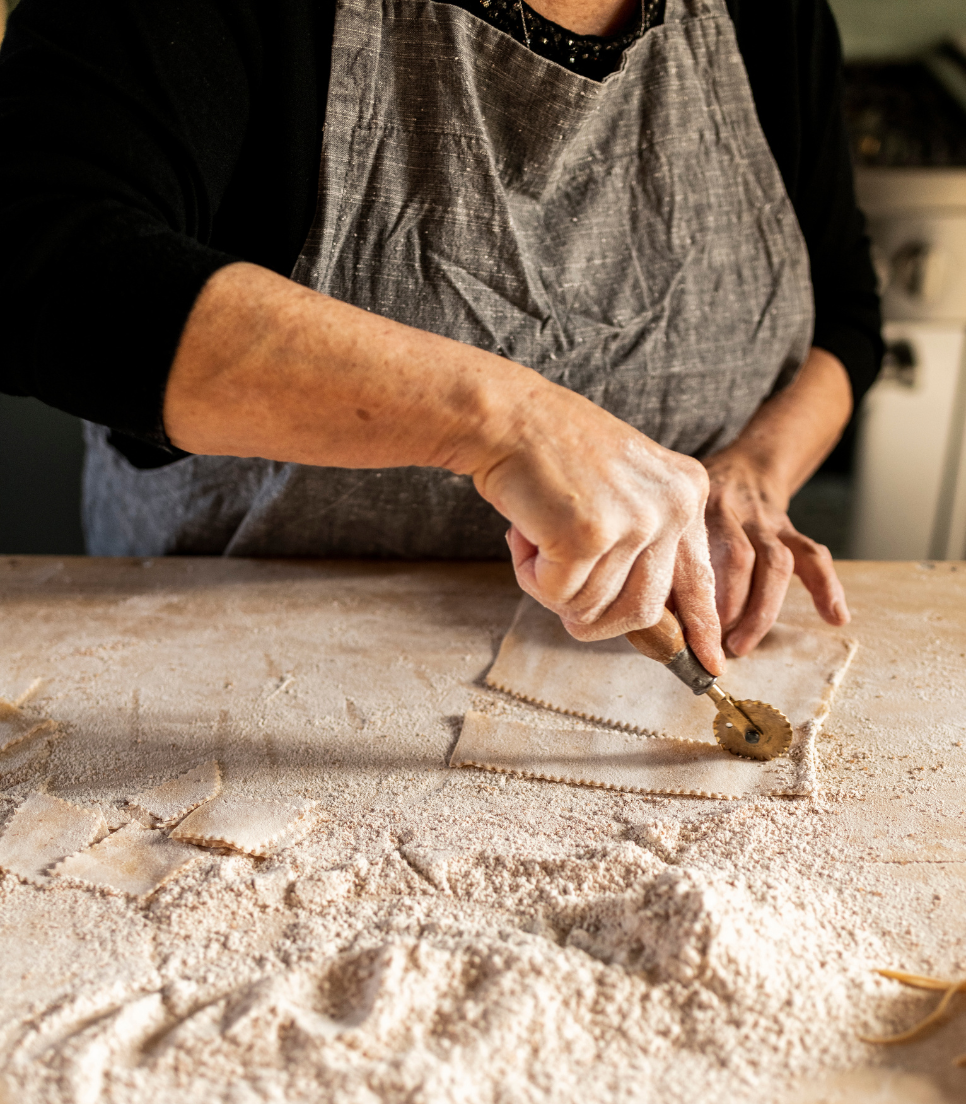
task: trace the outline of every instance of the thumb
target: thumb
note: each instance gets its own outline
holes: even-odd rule
[[[538,546],[526,538],[513,524],[505,535],[510,551],[512,564],[519,584],[525,592],[534,596],[537,585],[535,563],[538,552]]]

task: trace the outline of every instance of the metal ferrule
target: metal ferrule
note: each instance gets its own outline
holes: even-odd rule
[[[690,688],[695,695],[708,694],[715,682],[715,677],[706,670],[689,647],[685,646],[681,651],[676,654],[666,666],[670,671]]]

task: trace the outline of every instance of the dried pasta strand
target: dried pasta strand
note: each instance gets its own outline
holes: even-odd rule
[[[884,977],[899,981],[911,987],[932,990],[946,990],[952,985],[958,985],[961,991],[966,991],[966,980],[958,983],[954,983],[940,979],[906,973],[907,972],[888,969],[877,969],[877,973]]]
[[[863,1041],[874,1044],[887,1045],[901,1044],[912,1041],[929,1028],[937,1024],[943,1017],[953,996],[959,991],[959,985],[953,985],[945,993],[936,1009],[916,1026],[904,1032],[892,1036],[882,1037],[873,1037],[859,1036]]]
[[[958,982],[951,982],[898,971],[880,969],[875,971],[881,975],[898,981],[911,987],[933,990],[946,990],[937,1008],[918,1024],[904,1032],[892,1036],[880,1037],[860,1036],[861,1040],[870,1044],[885,1045],[895,1045],[912,1041],[925,1031],[939,1023],[943,1018],[954,996],[959,992],[966,992],[966,980]],[[955,1059],[957,1065],[961,1059]]]

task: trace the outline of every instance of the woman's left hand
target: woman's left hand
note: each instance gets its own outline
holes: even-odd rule
[[[842,432],[852,410],[851,384],[841,361],[820,348],[813,348],[798,375],[789,386],[765,402],[733,443],[704,462],[710,477],[710,491],[705,514],[716,586],[716,600],[725,650],[735,656],[746,655],[758,644],[777,619],[792,573],[799,576],[811,595],[820,617],[838,627],[850,620],[845,595],[827,548],[795,530],[787,514],[790,497],[820,464]]]
[[[753,650],[776,621],[793,573],[798,575],[810,593],[819,614],[829,624],[840,626],[850,621],[843,586],[837,578],[829,549],[796,530],[787,514],[788,501],[779,488],[770,485],[767,475],[739,456],[722,455],[707,462],[711,485],[706,514],[712,565],[715,573],[716,599],[726,652],[739,657]]]

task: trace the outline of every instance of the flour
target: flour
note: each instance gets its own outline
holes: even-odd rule
[[[902,1031],[931,1011],[937,999],[876,975],[885,966],[943,977],[966,975],[963,784],[961,672],[950,671],[948,709],[929,730],[931,702],[877,706],[882,659],[909,654],[913,620],[864,643],[820,744],[820,798],[712,800],[654,797],[541,782],[445,766],[467,710],[524,722],[536,712],[481,685],[519,597],[489,569],[281,565],[188,561],[83,565],[91,586],[49,579],[6,598],[10,628],[0,691],[13,699],[42,674],[45,685],[21,708],[31,722],[59,722],[0,753],[3,829],[32,792],[104,812],[110,835],[79,854],[119,860],[70,885],[57,875],[40,887],[11,874],[0,876],[0,1102],[23,1104],[319,1104],[818,1104],[823,1101],[953,1104],[966,1097],[966,1072],[950,1066],[964,1046],[961,1019],[910,1048],[874,1048],[858,1039]],[[220,763],[225,799],[313,810],[265,857],[183,844],[191,865],[161,862],[145,886],[110,880],[131,868],[128,841],[156,846],[166,834],[131,820],[127,801],[212,761]],[[843,1097],[825,1083],[865,1068]],[[948,641],[929,663],[937,687]],[[879,588],[870,587],[869,608],[881,608]],[[583,722],[553,713],[557,727]],[[886,1067],[908,1062],[897,1080]]]
[[[807,845],[816,820],[805,811],[764,804],[687,820],[633,820],[595,848],[467,848],[451,837],[420,848],[390,821],[344,864],[318,874],[311,840],[263,865],[239,858],[216,857],[161,892],[146,912],[165,961],[153,992],[116,992],[114,1010],[89,1027],[59,1025],[42,1062],[15,1062],[6,1075],[23,1101],[283,1100],[316,1102],[321,1084],[332,1101],[496,1102],[505,1100],[754,1101],[817,1070],[847,1066],[866,1052],[853,1033],[874,1011],[887,985],[870,970],[886,953],[831,889],[817,887],[800,864],[772,854],[777,840],[794,849]]]

